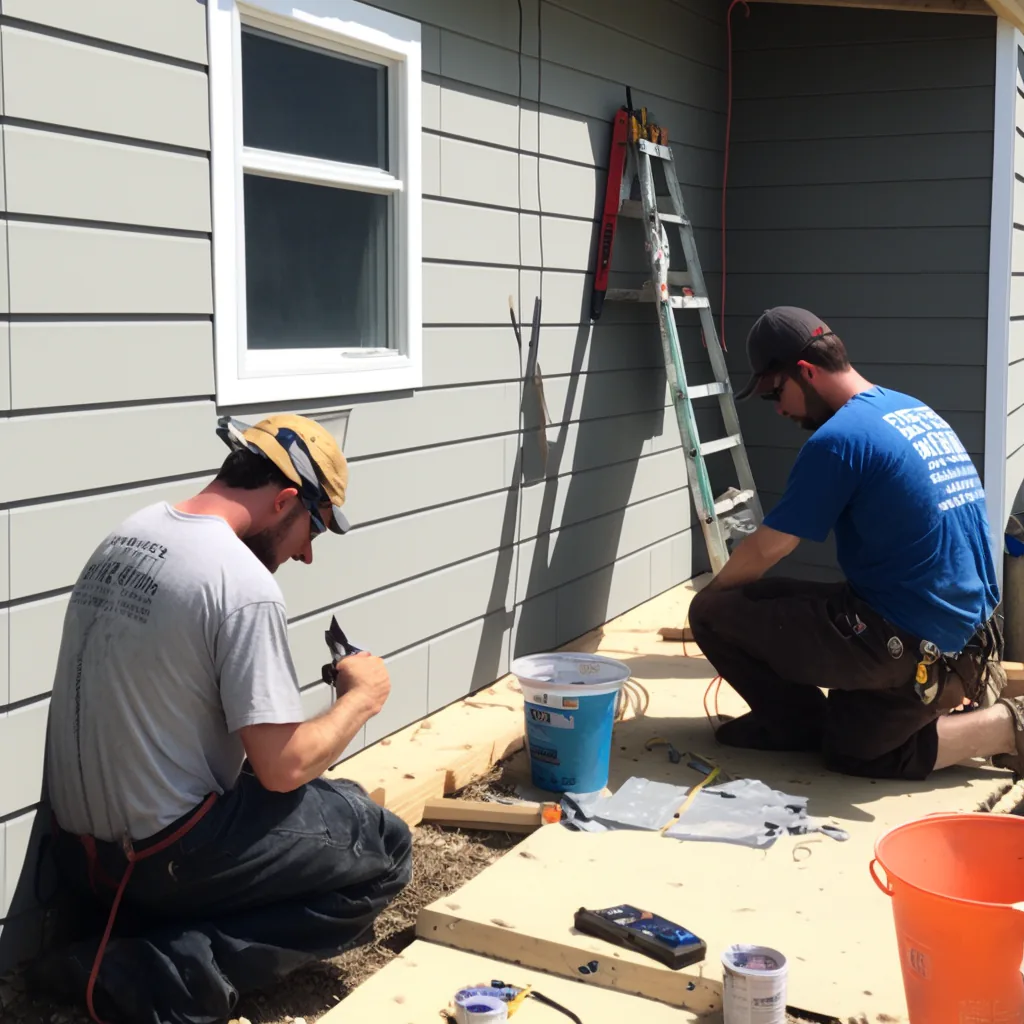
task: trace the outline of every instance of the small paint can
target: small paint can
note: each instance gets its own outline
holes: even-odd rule
[[[786,957],[772,948],[756,945],[735,944],[727,948],[721,957],[724,973],[724,1024],[785,1024],[786,1016],[788,964]]]
[[[457,1024],[496,1024],[507,1020],[508,1012],[507,1004],[501,999],[491,996],[460,992],[455,1003]]]

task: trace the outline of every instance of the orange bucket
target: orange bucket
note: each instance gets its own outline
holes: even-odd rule
[[[981,812],[933,815],[892,828],[877,840],[870,871],[878,887],[891,898],[910,1024],[1024,1024],[1024,838],[1024,818]],[[880,879],[876,866],[882,866],[888,881]]]

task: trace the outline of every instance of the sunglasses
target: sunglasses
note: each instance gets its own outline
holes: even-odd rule
[[[298,495],[301,502],[309,513],[311,521],[311,536],[318,536],[328,530],[321,507],[330,504],[330,499],[320,482],[315,470],[313,460],[303,440],[289,428],[279,428],[275,437],[285,450],[303,482]]]
[[[782,378],[781,382],[769,391],[761,393],[760,397],[766,401],[776,402],[780,401],[782,392],[785,386],[785,378]]]

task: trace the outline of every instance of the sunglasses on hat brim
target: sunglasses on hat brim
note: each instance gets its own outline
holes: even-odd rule
[[[324,516],[326,507],[339,533],[346,533],[351,528],[348,520],[339,509],[334,506],[319,479],[314,462],[304,441],[298,434],[288,428],[280,427],[273,436],[285,451],[301,482],[298,492],[299,499],[310,515],[312,531],[317,536],[328,530],[329,524]],[[218,422],[217,433],[231,449],[247,449],[272,462],[262,449],[245,438],[244,431],[250,429],[249,425],[229,417],[222,417]]]

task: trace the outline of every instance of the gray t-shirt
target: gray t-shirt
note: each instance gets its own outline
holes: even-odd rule
[[[238,729],[253,724],[303,721],[297,677],[288,645],[286,610],[280,588],[268,570],[220,517],[183,514],[163,501],[133,514],[100,544],[77,580],[66,615],[50,709],[46,775],[50,802],[60,825],[69,831],[119,841],[127,830],[136,842],[154,834],[191,810],[211,792],[223,793],[235,784],[245,756]]]

